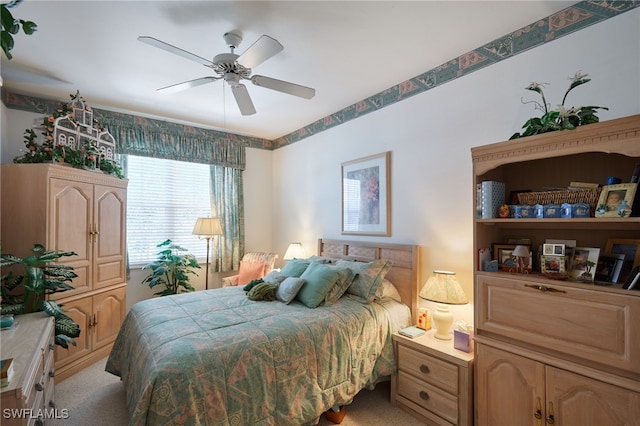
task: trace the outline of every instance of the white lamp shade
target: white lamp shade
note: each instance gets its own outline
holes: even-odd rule
[[[291,260],[295,258],[302,259],[306,257],[306,253],[301,243],[295,242],[289,245],[285,254],[283,258],[285,260]]]
[[[517,245],[512,252],[513,257],[514,256],[521,257],[528,257],[529,255],[529,250],[526,246],[522,245]]]
[[[467,304],[468,300],[467,297],[459,283],[454,272],[444,271],[434,271],[432,276],[427,281],[421,290],[419,296],[424,299],[440,303],[449,304]]]
[[[195,236],[196,235],[203,237],[209,237],[222,234],[222,230],[219,218],[198,218],[192,232]]]

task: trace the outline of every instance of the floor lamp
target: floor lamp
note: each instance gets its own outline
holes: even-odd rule
[[[192,233],[199,236],[199,238],[203,238],[207,240],[206,261],[206,268],[205,289],[208,289],[208,281],[209,275],[208,271],[209,263],[209,255],[210,241],[214,236],[223,234],[219,218],[213,218],[207,217],[205,218],[198,218],[194,227]]]

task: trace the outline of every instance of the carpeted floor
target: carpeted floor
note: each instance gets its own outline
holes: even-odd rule
[[[128,414],[123,385],[118,377],[104,371],[106,358],[60,383],[56,383],[55,390],[56,407],[59,411],[64,409],[68,410],[69,418],[56,420],[55,425],[66,426],[124,426],[128,424]],[[363,390],[355,397],[354,402],[347,407],[347,414],[341,424],[343,426],[386,426],[390,425],[399,426],[421,424],[418,420],[389,403],[389,382],[379,383],[373,391]],[[334,425],[322,415],[319,425],[324,426]]]

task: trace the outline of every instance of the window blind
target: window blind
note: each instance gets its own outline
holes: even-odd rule
[[[200,259],[204,260],[206,256],[206,242],[191,233],[197,218],[211,216],[209,165],[186,162],[129,155],[127,159],[127,176],[129,180],[127,206],[127,245],[130,267],[141,267],[155,260],[160,249],[157,245],[168,239],[186,249]]]

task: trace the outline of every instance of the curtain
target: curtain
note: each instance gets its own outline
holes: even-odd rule
[[[235,270],[239,268],[241,258],[244,253],[244,214],[243,191],[242,170],[216,165],[210,165],[210,180],[212,211],[213,215],[219,217],[223,231],[223,235],[215,240],[215,249],[216,257],[212,263],[213,271],[220,272]]]

